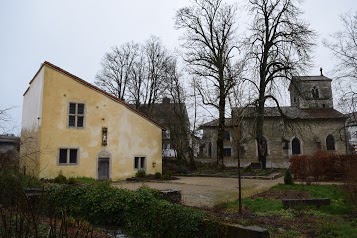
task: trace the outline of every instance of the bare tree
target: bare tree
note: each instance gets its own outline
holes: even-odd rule
[[[193,137],[190,131],[190,123],[186,106],[186,100],[188,97],[185,91],[184,87],[182,74],[179,71],[177,65],[177,60],[173,59],[170,63],[168,74],[169,83],[170,87],[167,89],[167,93],[169,94],[172,101],[171,105],[173,115],[166,115],[171,117],[166,120],[170,130],[171,138],[171,142],[174,146],[177,153],[177,158],[182,159],[188,164],[191,169],[196,169],[196,165],[194,159],[193,149],[190,144],[190,138],[192,141]]]
[[[337,60],[337,64],[335,66],[335,70],[340,78],[357,79],[357,12],[353,16],[350,12],[340,16],[343,26],[343,30],[337,32],[332,35],[330,40],[324,40],[323,42],[326,47],[331,50],[331,51]]]
[[[10,129],[12,120],[10,114],[9,116],[9,111],[16,107],[7,107],[9,108],[1,109],[0,110],[0,135],[6,133],[10,130],[14,128],[13,127]]]
[[[266,167],[266,142],[264,139],[264,108],[267,100],[273,100],[280,110],[278,101],[274,95],[274,88],[279,84],[279,80],[288,80],[292,78],[292,75],[299,75],[311,66],[311,53],[314,46],[314,39],[316,34],[310,29],[308,24],[300,19],[302,13],[298,6],[301,0],[249,0],[249,11],[254,17],[253,21],[250,27],[250,35],[246,38],[247,54],[247,59],[250,64],[250,78],[247,82],[252,83],[256,91],[257,99],[252,103],[256,108],[256,126],[255,130],[258,147],[258,156],[264,168]]]
[[[146,75],[146,79],[144,82],[144,90],[142,102],[148,106],[148,108],[155,103],[167,88],[169,86],[167,80],[170,63],[172,57],[167,50],[163,45],[160,39],[152,35],[149,40],[147,40],[144,46],[146,61],[147,71]]]
[[[185,51],[184,59],[188,65],[191,73],[199,77],[201,81],[198,91],[204,104],[212,106],[218,110],[219,118],[217,145],[217,164],[223,167],[223,142],[225,123],[226,103],[227,97],[231,92],[231,90],[235,83],[236,78],[233,69],[233,60],[234,56],[233,51],[235,48],[235,18],[236,8],[232,5],[222,3],[222,0],[194,0],[192,6],[182,8],[177,11],[175,24],[177,29],[183,29],[184,33],[182,37],[183,42],[182,46]]]
[[[145,104],[148,108],[157,101],[169,85],[167,83],[167,74],[170,61],[172,57],[159,38],[152,36],[143,44],[131,42],[126,43],[118,47],[114,47],[111,52],[106,53],[101,63],[102,68],[97,74],[95,84],[105,91],[112,94],[118,98],[134,104],[138,109],[141,105]]]
[[[137,43],[131,42],[122,45],[122,46],[113,48],[112,52],[106,53],[104,57],[101,62],[102,69],[97,73],[96,78],[95,84],[106,91],[114,95],[120,99],[124,99],[127,95],[127,88],[130,78],[133,65],[135,61],[138,56],[139,46]]]

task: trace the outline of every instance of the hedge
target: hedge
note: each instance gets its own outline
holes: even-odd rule
[[[49,205],[49,210],[54,209],[58,212],[65,210],[67,214],[77,218],[81,218],[97,225],[112,225],[117,226],[129,233],[137,236],[146,237],[210,237],[203,229],[205,220],[205,215],[203,212],[177,204],[173,204],[161,199],[160,195],[157,191],[147,188],[143,188],[136,191],[115,188],[106,184],[102,185],[73,186],[65,185],[56,185],[49,187],[45,197]]]
[[[290,170],[293,175],[295,179],[299,179],[304,180],[308,178],[308,177],[312,177],[316,180],[329,180],[344,179],[346,176],[347,170],[353,160],[357,160],[357,155],[340,155],[332,153],[324,152],[317,152],[316,154],[310,155],[293,156],[290,160]]]

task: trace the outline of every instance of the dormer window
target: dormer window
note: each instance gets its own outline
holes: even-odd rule
[[[318,99],[319,97],[319,92],[316,86],[314,86],[311,91],[312,93],[312,98],[314,99]]]

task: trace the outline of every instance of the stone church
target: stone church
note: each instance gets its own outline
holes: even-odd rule
[[[327,77],[323,76],[322,71],[320,76],[297,76],[292,79],[289,87],[291,106],[279,107],[265,107],[264,138],[267,143],[267,168],[273,167],[278,168],[285,168],[289,166],[289,158],[293,155],[301,155],[312,154],[318,151],[327,151],[339,154],[347,154],[345,123],[348,117],[333,108],[333,101],[331,85],[331,79]],[[232,108],[232,118],[226,119],[226,130],[224,138],[224,154],[226,158],[237,158],[237,135],[239,134],[241,139],[240,148],[239,148],[242,167],[248,166],[251,162],[258,162],[258,156],[257,145],[255,137],[255,123],[256,115],[253,107],[246,108]],[[217,119],[202,125],[203,135],[202,143],[200,148],[201,156],[216,158]]]

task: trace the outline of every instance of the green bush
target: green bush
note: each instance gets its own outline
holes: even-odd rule
[[[139,178],[142,178],[146,176],[146,171],[142,169],[138,170],[135,176]]]
[[[67,183],[67,179],[64,175],[60,174],[54,179],[54,182],[59,184],[63,184]]]
[[[170,180],[171,178],[171,174],[167,173],[168,174],[164,174],[162,178],[164,179],[162,180]]]
[[[160,172],[156,172],[154,176],[155,176],[155,179],[160,179],[161,177],[161,173]]]
[[[286,170],[284,177],[284,182],[285,184],[290,185],[294,184],[292,176],[290,170]]]
[[[69,184],[76,184],[77,182],[75,178],[74,177],[70,177],[67,182]]]
[[[94,185],[75,186],[61,185],[54,185],[49,188],[45,196],[48,206],[55,208],[59,211],[66,210],[67,214],[76,218],[82,218],[94,224],[103,225],[114,225],[119,227],[129,233],[141,237],[165,237],[169,238],[182,237],[201,237],[203,224],[205,216],[203,212],[176,204],[174,204],[162,199],[157,191],[147,188],[143,188],[136,191],[115,188],[104,184],[96,184]]]

